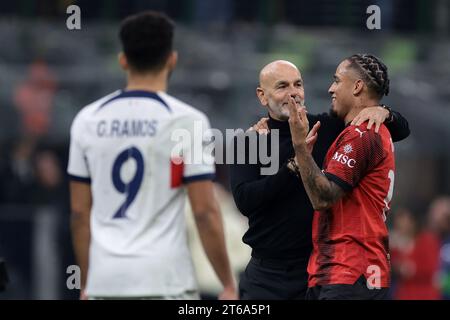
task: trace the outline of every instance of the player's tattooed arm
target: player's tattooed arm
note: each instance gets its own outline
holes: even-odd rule
[[[311,155],[314,143],[317,139],[319,126],[315,125],[309,133],[309,123],[304,108],[298,108],[294,99],[290,98],[288,102],[289,112],[289,122],[293,145],[295,152],[295,161],[290,161],[290,169],[296,172],[301,178],[307,193],[315,210],[323,210],[330,207],[345,194],[343,189],[333,182],[328,179],[322,172],[317,165]]]
[[[297,145],[295,148],[295,165],[301,177],[304,186],[312,205],[315,210],[321,211],[329,208],[341,198],[345,195],[344,190],[334,182],[329,180],[321,171],[308,151],[306,145]]]

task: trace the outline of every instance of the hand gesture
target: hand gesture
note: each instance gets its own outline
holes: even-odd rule
[[[377,134],[381,125],[389,116],[389,112],[387,109],[380,106],[376,106],[374,107],[367,107],[361,110],[359,114],[355,117],[351,123],[351,125],[358,126],[367,121],[369,121],[368,125],[366,126],[369,131],[375,123],[375,131]]]

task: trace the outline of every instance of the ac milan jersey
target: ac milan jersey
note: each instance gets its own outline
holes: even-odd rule
[[[72,180],[90,183],[93,200],[91,212],[91,238],[86,293],[90,296],[136,296],[154,296],[177,295],[197,288],[193,267],[187,243],[184,213],[186,192],[181,183],[214,178],[214,157],[204,149],[203,135],[209,128],[209,121],[203,113],[163,92],[132,91],[117,91],[83,108],[76,117],[72,126],[68,172]],[[185,163],[172,161],[178,155]]]
[[[315,211],[313,221],[313,251],[308,265],[309,281],[309,287],[332,284],[354,284],[361,275],[365,276],[371,286],[378,287],[388,287],[390,282],[390,272],[388,238],[388,232],[385,223],[386,217],[393,191],[395,163],[394,158],[394,149],[390,133],[384,125],[381,126],[378,134],[373,130],[367,130],[367,122],[359,126],[347,126],[334,142],[330,148],[325,158],[323,171],[327,178],[340,186],[347,193],[329,209],[322,211]]]

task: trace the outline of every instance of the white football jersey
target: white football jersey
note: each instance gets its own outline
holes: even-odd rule
[[[203,113],[163,92],[133,91],[119,90],[83,108],[72,123],[68,174],[71,179],[91,184],[93,203],[91,213],[91,240],[86,290],[87,296],[118,297],[175,295],[197,288],[190,253],[188,249],[184,216],[186,193],[183,183],[214,178],[214,167],[212,155],[205,152],[204,143],[200,142],[200,156],[196,155],[196,163],[189,160],[194,151],[194,140],[199,139],[199,124],[203,131],[209,129],[208,119]],[[174,163],[172,151],[181,143],[171,137],[173,132],[191,135],[192,141],[184,144],[177,154],[185,161],[181,164]]]

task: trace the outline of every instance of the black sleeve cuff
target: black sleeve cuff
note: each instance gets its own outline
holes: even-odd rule
[[[325,175],[329,180],[334,182],[346,192],[350,192],[353,188],[354,187],[340,178],[330,173],[324,172]]]
[[[215,178],[215,174],[211,173],[206,173],[208,174],[201,174],[192,176],[184,177],[182,179],[183,183],[188,184],[188,183],[200,181],[205,180],[209,180],[213,181]]]
[[[391,109],[392,121],[390,122],[385,122],[386,127],[387,127],[390,132],[393,142],[397,142],[402,140],[406,138],[410,135],[410,131],[408,121],[398,112]]]
[[[91,184],[91,178],[89,177],[84,177],[68,174],[67,175],[69,179],[69,180],[77,182],[88,183],[86,184]]]

